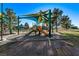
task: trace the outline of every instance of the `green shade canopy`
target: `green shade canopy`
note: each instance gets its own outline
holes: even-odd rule
[[[33,14],[24,15],[24,16],[28,16],[36,18],[36,21],[39,23],[43,22],[45,20],[41,18],[43,18],[43,14],[44,16],[48,11],[49,10],[43,11],[40,10],[40,12]]]

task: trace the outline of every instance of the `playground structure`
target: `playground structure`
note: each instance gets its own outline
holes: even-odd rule
[[[51,37],[51,14],[52,14],[50,9],[46,11],[42,11],[44,12],[40,11],[40,12],[35,14],[31,14],[20,16],[18,16],[18,28],[19,26],[19,19],[30,19],[34,20],[37,24],[36,23],[36,28],[32,28],[33,31],[31,32],[36,31],[34,32],[39,31],[39,36],[42,32],[43,34],[44,32],[45,36],[48,36],[48,32],[49,33],[49,37]],[[19,33],[19,28],[18,30],[18,35]],[[45,26],[42,26],[43,25]],[[48,25],[49,25],[49,26],[48,27]],[[45,28],[44,29],[44,27],[45,27]],[[45,29],[46,28],[48,29]]]
[[[51,9],[48,10],[44,11],[40,10],[40,12],[34,14],[30,14],[24,15],[16,16],[18,23],[17,21],[18,26],[17,24],[18,29],[16,30],[18,30],[17,34],[19,35],[20,30],[19,27],[20,23],[19,20],[22,19],[27,19],[32,20],[36,22],[36,28],[32,28],[32,31],[30,32],[35,32],[35,34],[38,30],[40,36],[42,32],[44,35],[49,37],[50,39],[51,37],[51,31],[52,27],[51,29],[52,25],[51,27],[52,21],[53,18],[54,20],[55,15],[53,15],[53,12],[52,14]],[[1,23],[1,39],[2,41],[3,33],[2,34],[3,31],[3,27],[2,29],[3,22],[3,18],[5,17],[1,16],[1,20],[2,18]],[[1,7],[1,13],[3,13],[3,4],[1,4],[2,9]],[[57,14],[57,16],[58,16],[58,15]]]

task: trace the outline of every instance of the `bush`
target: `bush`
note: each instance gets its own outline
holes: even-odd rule
[[[72,26],[71,29],[78,29],[78,27],[76,26]]]

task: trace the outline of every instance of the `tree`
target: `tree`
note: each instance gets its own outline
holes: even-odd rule
[[[71,25],[71,20],[69,20],[69,17],[65,15],[63,17],[62,15],[61,22],[61,27],[67,29],[69,29]]]
[[[6,10],[6,14],[8,18],[9,22],[9,24],[8,22],[9,30],[10,34],[12,34],[12,27],[13,29],[12,23],[16,18],[15,14],[13,10],[9,8],[4,9]]]
[[[23,30],[24,28],[23,24],[20,24],[19,27],[17,26],[17,30],[19,28],[19,30]]]
[[[52,20],[52,24],[55,24],[56,28],[56,32],[58,32],[58,26],[57,28],[58,24],[59,18],[61,18],[63,11],[57,8],[54,8],[53,12],[52,13],[52,17],[53,15]]]
[[[71,25],[71,29],[78,29],[78,27],[74,25]]]
[[[6,29],[8,25],[7,26],[8,21],[7,20],[6,15],[3,11],[3,13],[0,13],[0,24],[2,19],[2,28],[3,32],[2,30],[3,33]],[[1,24],[0,26],[0,32],[1,30]]]
[[[29,29],[29,24],[27,23],[25,23],[24,27],[25,29]]]

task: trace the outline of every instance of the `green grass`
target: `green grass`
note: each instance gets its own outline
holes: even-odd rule
[[[79,46],[79,30],[75,30],[71,29],[72,30],[62,31],[60,33],[64,38],[66,41],[72,42],[75,46]]]

